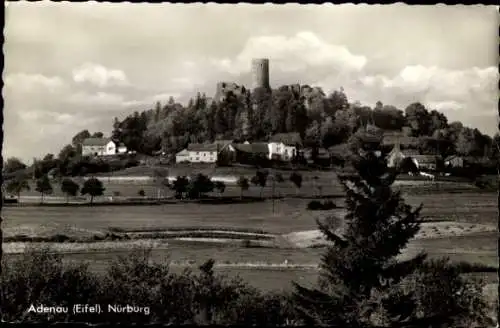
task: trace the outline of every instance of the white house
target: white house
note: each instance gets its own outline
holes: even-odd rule
[[[82,155],[85,156],[89,155],[92,156],[101,156],[112,155],[116,154],[116,145],[111,139],[107,138],[88,138],[82,141]]]
[[[231,160],[235,151],[234,147],[229,143],[215,142],[210,144],[189,144],[187,148],[176,154],[176,162],[179,163],[183,162],[198,163],[215,163],[222,157],[223,153],[228,155],[226,160]]]
[[[176,156],[176,163],[180,163],[189,162],[190,156],[189,157],[190,152],[186,149],[183,149],[183,150],[177,153]]]
[[[298,153],[298,149],[302,144],[301,136],[297,133],[280,133],[271,137],[271,138],[268,144],[269,150],[269,159],[278,158],[285,161],[289,161],[293,159]]]

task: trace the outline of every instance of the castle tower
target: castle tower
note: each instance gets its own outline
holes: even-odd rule
[[[263,88],[270,89],[269,78],[269,59],[263,58],[258,59],[252,59],[252,69],[251,67],[252,75],[252,89],[259,88]]]

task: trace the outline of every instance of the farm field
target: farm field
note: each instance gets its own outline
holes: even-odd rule
[[[315,283],[318,273],[315,267],[319,262],[324,249],[320,248],[285,249],[261,248],[245,248],[213,243],[169,241],[167,245],[161,246],[152,250],[152,260],[159,262],[167,262],[172,263],[171,267],[174,272],[179,272],[188,267],[194,270],[205,261],[211,258],[216,259],[216,270],[232,276],[239,275],[248,282],[256,287],[267,289],[289,289],[292,280],[308,283]],[[464,261],[498,267],[497,234],[493,233],[486,233],[476,236],[458,237],[435,239],[415,240],[408,247],[408,255],[413,255],[423,248],[431,258],[449,257],[451,261]],[[128,254],[130,249],[116,249],[110,250],[77,252],[63,255],[67,262],[86,262],[90,264],[90,270],[103,273],[110,262],[118,256]],[[489,281],[496,282],[494,273],[487,273]],[[293,268],[294,265],[304,266],[300,268]],[[17,256],[7,252],[6,256]],[[458,244],[462,245],[460,249],[455,249]],[[287,265],[283,264],[286,259],[288,261]]]
[[[178,227],[225,227],[233,229],[258,229],[270,233],[287,233],[297,231],[317,229],[316,219],[322,217],[325,213],[305,210],[308,200],[304,199],[284,199],[275,201],[275,213],[272,212],[272,201],[268,200],[262,203],[213,205],[191,203],[145,206],[138,206],[70,207],[37,207],[5,206],[3,213],[5,219],[3,224],[7,231],[11,228],[23,226],[58,226],[65,227],[70,226],[80,229],[86,229],[94,231],[106,230],[110,227],[118,227],[124,229],[152,229]],[[412,205],[425,204],[421,215],[428,220],[448,220],[471,223],[492,224],[496,226],[498,221],[498,209],[495,193],[458,193],[460,194],[428,195],[406,195],[407,202]],[[342,205],[341,199],[335,199],[337,205]],[[339,211],[334,210],[325,214],[334,214]]]
[[[148,232],[165,229],[213,229],[267,233],[282,237],[293,233],[317,230],[316,219],[334,215],[341,217],[343,212],[341,198],[332,199],[341,208],[329,211],[309,211],[305,209],[310,199],[296,198],[297,192],[289,182],[277,188],[276,194],[289,197],[275,201],[273,214],[273,202],[269,199],[261,203],[215,205],[209,204],[183,203],[145,206],[55,207],[6,206],[3,210],[4,221],[3,225],[5,237],[20,235],[35,236],[61,234],[78,237],[88,237],[113,231],[137,231]],[[422,230],[427,236],[412,241],[405,252],[410,256],[423,249],[433,258],[447,256],[453,261],[464,261],[498,267],[498,234],[494,232],[498,222],[497,194],[472,191],[457,193],[415,193],[404,191],[406,202],[415,206],[423,203],[422,217],[427,221],[454,221],[449,223],[437,222],[439,233],[426,226]],[[255,286],[265,289],[288,289],[292,280],[307,284],[315,283],[318,271],[313,267],[318,264],[323,248],[301,248],[285,246],[278,248],[249,248],[237,240],[230,243],[167,239],[154,241],[162,245],[153,250],[153,259],[159,261],[172,261],[172,270],[181,270],[187,266],[193,269],[210,258],[216,259],[217,270],[230,276],[238,275]],[[130,253],[130,247],[117,240],[111,248],[101,247],[105,244],[94,243],[95,249],[85,248],[65,254],[66,261],[89,261],[92,270],[103,272],[112,259],[118,255]],[[113,191],[120,191],[123,195],[137,197],[137,191],[142,188],[152,197],[157,192],[152,184],[105,183],[108,195],[112,195]],[[453,236],[450,232],[459,230],[453,222],[476,224],[489,228],[485,230],[464,228],[468,234],[464,236]],[[306,182],[299,195],[313,197],[317,192],[312,183]],[[341,195],[340,187],[329,182],[330,189],[324,188],[321,193]],[[239,189],[229,185],[224,195],[239,195]],[[258,196],[261,190],[253,185],[246,195]],[[14,256],[9,250],[14,243],[4,243],[6,257]],[[307,268],[280,267],[286,260],[289,265],[303,265]],[[72,243],[61,243],[64,247],[71,251]],[[270,188],[265,189],[264,196],[271,196]],[[24,194],[36,198],[37,194],[32,192]],[[62,196],[55,187],[55,195]]]
[[[3,211],[5,229],[26,225],[50,225],[73,226],[81,229],[102,230],[111,227],[119,227],[124,229],[147,228],[191,227],[195,226],[206,227],[226,227],[236,229],[246,228],[259,229],[271,233],[286,233],[296,231],[316,229],[315,219],[322,216],[326,213],[305,210],[309,200],[305,199],[292,198],[275,201],[275,213],[272,212],[272,201],[268,200],[262,203],[236,204],[215,205],[190,203],[146,206],[116,206],[94,207],[36,207],[6,206]],[[408,203],[415,206],[423,202],[422,216],[428,220],[444,220],[497,225],[498,219],[498,207],[496,193],[468,193],[444,194],[437,196],[433,194],[421,195],[406,195],[405,198]],[[337,205],[342,205],[341,199],[334,199]]]

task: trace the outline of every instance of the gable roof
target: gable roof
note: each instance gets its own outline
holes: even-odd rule
[[[435,163],[439,160],[439,156],[433,155],[414,155],[410,157],[412,158],[418,162],[419,164],[428,163]]]
[[[281,142],[286,145],[294,145],[299,144],[297,145],[302,145],[302,138],[301,138],[299,133],[295,132],[291,133],[279,133],[274,135],[270,137],[270,142]]]
[[[231,140],[217,139],[219,140],[215,140],[213,143],[217,145],[221,146],[221,148],[233,143],[235,141]]]
[[[184,149],[182,150],[175,154],[177,155],[175,156],[180,155],[188,155],[189,153],[190,152],[186,149]]]
[[[266,154],[266,156],[269,152],[268,143],[258,142],[257,143],[245,144],[233,144],[233,147],[238,151],[242,151],[240,152],[259,154],[257,153]]]
[[[190,143],[187,148],[187,151],[207,152],[216,152],[222,148],[218,144],[212,143]]]
[[[109,138],[87,138],[82,141],[82,146],[105,146],[111,141],[113,141]]]
[[[389,134],[384,134],[384,135],[382,139],[382,145],[385,146],[391,146],[399,143],[400,145],[405,146],[416,146],[420,143],[419,142],[418,138],[404,135],[401,133],[395,134],[397,133],[393,133]]]

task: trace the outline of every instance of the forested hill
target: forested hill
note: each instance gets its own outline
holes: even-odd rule
[[[216,103],[200,93],[186,105],[177,104],[172,97],[167,104],[157,103],[153,109],[133,113],[122,121],[115,120],[113,128],[113,139],[126,145],[129,149],[148,154],[161,149],[172,153],[181,150],[190,142],[208,142],[218,138],[242,140],[264,140],[273,134],[283,132],[300,132],[308,146],[328,147],[350,141],[353,135],[364,133],[367,129],[380,136],[396,131],[404,131],[404,135],[417,141],[413,146],[419,149],[422,153],[439,153],[444,156],[454,154],[482,157],[482,156],[495,157],[498,152],[498,133],[493,139],[478,130],[464,126],[459,122],[449,122],[444,114],[418,103],[413,103],[402,109],[378,102],[374,108],[351,102],[342,90],[325,95],[321,89],[304,86],[293,85],[281,87],[270,92],[264,89],[258,89],[238,95],[228,92],[222,101]]]

